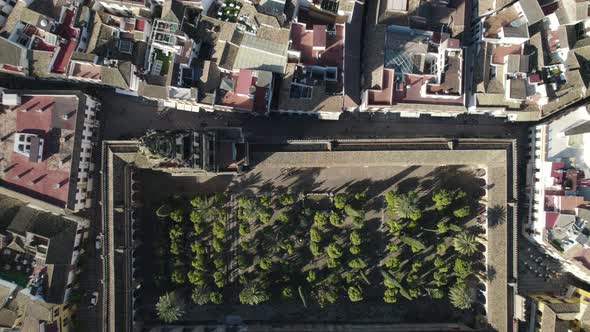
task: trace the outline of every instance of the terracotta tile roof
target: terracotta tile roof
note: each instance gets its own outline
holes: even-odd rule
[[[61,74],[65,73],[67,65],[68,65],[77,43],[76,39],[80,30],[72,26],[76,15],[76,11],[68,8],[65,12],[63,19],[57,30],[58,35],[66,40],[66,41],[60,44],[60,48],[56,57],[52,68],[52,72]]]
[[[36,162],[32,162],[29,157],[14,151],[14,135],[10,135],[11,139],[7,139],[5,143],[0,145],[0,151],[6,160],[2,162],[4,173],[1,180],[11,185],[23,190],[34,192],[55,203],[66,204],[68,196],[70,174],[77,114],[79,99],[75,96],[36,96],[23,96],[20,106],[13,107],[11,112],[5,113],[1,119],[4,123],[4,130],[10,130],[14,133],[23,132],[34,133],[44,140],[43,157]]]
[[[558,212],[548,211],[546,212],[545,213],[546,217],[545,215],[546,220],[545,224],[545,228],[548,229],[548,230],[553,228],[559,214]]]
[[[252,85],[253,78],[253,74],[251,70],[243,69],[239,71],[239,73],[235,80],[236,81],[235,92],[236,93],[240,95],[249,95],[250,93],[250,88]]]
[[[324,25],[314,25],[313,28],[313,47],[316,48],[322,48],[322,49],[326,47],[326,26]]]

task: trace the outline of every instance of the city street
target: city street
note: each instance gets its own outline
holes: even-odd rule
[[[463,138],[467,137],[494,138],[520,137],[525,131],[527,124],[506,122],[505,119],[478,115],[467,115],[451,118],[424,117],[420,118],[401,118],[398,114],[380,113],[356,113],[347,112],[342,114],[339,121],[319,120],[309,115],[272,114],[268,117],[254,116],[244,113],[214,112],[193,112],[177,110],[159,110],[156,102],[141,102],[136,98],[114,94],[113,92],[105,92],[100,94],[103,102],[105,122],[104,139],[127,139],[140,137],[149,129],[168,130],[197,129],[232,126],[242,127],[249,141],[260,143],[279,143],[287,139],[350,138],[399,138],[432,137]]]

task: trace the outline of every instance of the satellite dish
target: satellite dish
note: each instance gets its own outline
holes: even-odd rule
[[[40,26],[45,27],[47,27],[48,23],[47,19],[41,19],[40,22]]]

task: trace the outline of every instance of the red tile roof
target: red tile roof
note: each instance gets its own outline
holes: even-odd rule
[[[249,95],[250,93],[250,87],[252,86],[253,82],[253,75],[252,70],[245,69],[241,69],[237,77],[235,79],[235,93],[241,95]]]
[[[300,63],[304,65],[313,65],[337,67],[341,69],[343,64],[345,27],[343,24],[335,24],[336,34],[321,33],[326,29],[319,28],[319,33],[325,36],[325,50],[313,50],[316,38],[315,34],[316,28],[312,30],[307,30],[305,24],[296,22],[291,24],[291,39],[292,43],[291,50],[295,50],[301,52],[301,56]]]
[[[135,25],[135,29],[139,31],[144,31],[145,27],[145,21],[142,19],[137,19]]]
[[[35,133],[45,140],[43,158],[37,162],[31,162],[28,157],[13,151],[5,151],[7,156],[10,155],[9,168],[3,176],[3,181],[19,188],[37,193],[45,198],[65,204],[68,198],[69,183],[71,168],[71,163],[68,161],[63,164],[59,163],[61,148],[66,143],[60,142],[59,136],[56,136],[56,132],[73,131],[76,125],[76,113],[78,105],[78,97],[68,96],[23,96],[21,105],[13,108],[16,113],[16,119],[15,128],[17,132],[28,132]],[[71,151],[73,147],[73,139],[70,139],[71,145],[66,150]],[[59,118],[63,114],[69,114],[69,119]],[[59,188],[54,187],[59,183]]]
[[[554,178],[554,183],[552,184],[556,185],[561,184],[563,180],[563,176],[564,174],[559,170],[563,168],[565,164],[562,162],[553,162],[551,168],[551,177]]]
[[[324,25],[314,25],[313,28],[313,46],[314,48],[318,48],[325,49],[326,45],[326,26]]]
[[[533,74],[528,76],[529,80],[529,83],[536,83],[541,82],[541,76],[538,74]]]
[[[65,73],[66,66],[67,66],[71,59],[71,57],[75,49],[76,43],[76,39],[70,39],[65,43],[61,45],[52,67],[52,72],[61,74]]]
[[[557,212],[547,211],[549,212],[545,212],[545,220],[546,218],[545,224],[545,228],[548,229],[548,230],[553,228],[557,219],[559,215],[559,213]]]
[[[393,70],[389,69],[384,69],[383,74],[383,78],[382,89],[368,90],[368,104],[377,106],[378,105],[391,105],[393,101],[394,78],[394,74]]]
[[[76,39],[78,35],[79,30],[72,25],[76,14],[75,10],[67,9],[63,18],[63,22],[59,26],[57,31],[59,36],[67,40],[65,42],[60,44],[60,48],[56,57],[53,64],[52,72],[61,74],[65,72],[66,67],[70,61],[72,55],[75,49],[76,45]]]
[[[508,45],[506,46],[496,46],[492,51],[492,63],[495,64],[505,64],[506,62],[507,56],[512,54],[517,55],[522,53],[522,46],[520,45]]]
[[[45,43],[46,42],[42,39],[38,37],[35,37],[35,38],[32,45],[32,49],[36,50],[52,52],[56,49],[56,46]]]
[[[406,103],[417,102],[423,104],[438,104],[459,105],[463,105],[463,96],[457,96],[456,98],[446,99],[434,97],[426,97],[422,96],[425,87],[433,77],[432,75],[405,74],[405,84],[401,82],[394,82],[394,69],[383,68],[383,78],[384,80],[382,89],[369,90],[368,106],[392,105],[399,103]]]
[[[89,79],[97,80],[101,80],[101,67],[91,64],[77,62],[73,62],[71,66],[73,66],[73,70],[71,71],[71,75],[75,77]]]
[[[449,38],[448,40],[447,47],[450,48],[455,49],[459,49],[461,48],[460,44],[460,40],[455,38]]]
[[[58,28],[57,32],[58,32],[59,36],[65,39],[69,39],[76,38],[78,34],[78,29],[73,27],[73,21],[76,14],[75,10],[67,9],[65,13],[63,21]]]
[[[580,196],[546,196],[548,201],[546,205],[551,206],[557,211],[562,213],[571,214],[575,214],[575,209],[581,206],[588,205],[590,202],[584,200],[584,197]]]

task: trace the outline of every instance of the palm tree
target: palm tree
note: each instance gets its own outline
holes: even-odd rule
[[[156,305],[156,310],[158,318],[166,323],[170,323],[179,320],[184,314],[183,303],[176,297],[175,293],[169,292],[159,297],[159,301]]]
[[[453,244],[455,248],[460,254],[469,256],[473,254],[477,251],[478,247],[478,242],[474,235],[465,233],[460,233],[453,239]]]
[[[204,286],[197,286],[193,291],[191,295],[191,299],[195,304],[200,305],[204,305],[210,302],[210,292],[209,288],[203,285]]]
[[[450,288],[449,295],[450,300],[453,306],[459,309],[463,310],[470,309],[473,303],[473,299],[468,289],[464,283],[458,283]]]
[[[254,305],[267,301],[269,298],[268,294],[264,290],[260,289],[258,284],[253,283],[249,283],[251,284],[246,285],[239,295],[240,302],[243,304]]]
[[[388,207],[398,214],[400,218],[409,219],[416,221],[420,218],[422,213],[419,207],[419,199],[418,195],[415,191],[411,191],[406,194],[400,194],[393,192],[386,197],[388,203]]]

